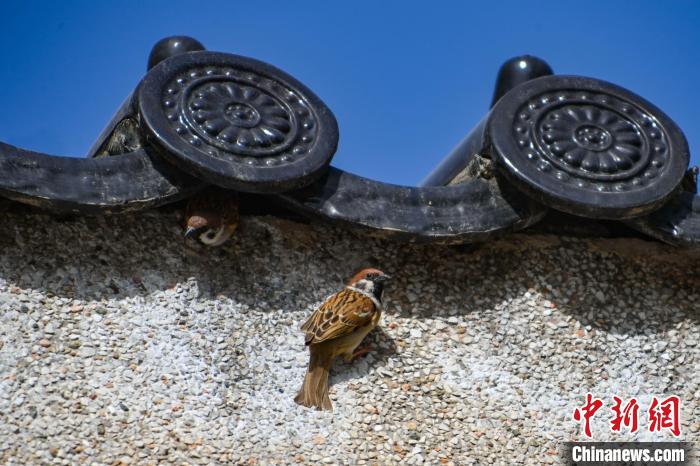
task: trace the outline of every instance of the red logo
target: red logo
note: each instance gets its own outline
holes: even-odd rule
[[[679,437],[681,433],[680,426],[680,397],[672,395],[660,401],[657,397],[653,397],[650,406],[646,412],[648,416],[648,432],[659,432],[666,429],[672,433],[675,437]],[[615,414],[610,422],[612,432],[620,432],[624,426],[632,433],[637,432],[639,424],[639,403],[634,397],[625,403],[621,397],[613,396],[613,404],[610,410]],[[591,393],[587,393],[584,405],[575,409],[573,413],[573,419],[582,425],[585,437],[592,437],[590,421],[603,405],[603,401],[594,397]]]
[[[631,398],[629,402],[622,409],[622,399],[617,396],[612,396],[615,404],[611,409],[615,413],[615,417],[611,422],[611,430],[614,432],[620,432],[622,424],[629,429],[632,434],[638,430],[638,414],[639,406],[637,401],[635,398]]]
[[[661,402],[655,397],[652,398],[652,402],[648,410],[649,422],[649,432],[660,431],[663,429],[669,429],[672,434],[677,437],[680,436],[680,398],[677,396],[670,396]]]
[[[591,394],[587,392],[586,399],[586,403],[583,407],[575,409],[573,414],[574,420],[580,422],[583,418],[584,426],[584,432],[586,436],[590,438],[592,436],[590,426],[590,420],[603,405],[602,400],[593,398]]]

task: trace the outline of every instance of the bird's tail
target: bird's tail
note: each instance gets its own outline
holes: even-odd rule
[[[308,407],[314,407],[319,410],[332,410],[332,404],[328,392],[329,388],[328,383],[329,375],[329,371],[333,361],[332,354],[323,350],[316,345],[310,345],[310,359],[308,369],[302,386],[294,400],[297,404]]]

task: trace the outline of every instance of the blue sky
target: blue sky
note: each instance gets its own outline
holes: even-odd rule
[[[340,146],[332,164],[361,175],[399,184],[417,184],[487,112],[497,68],[509,57],[529,52],[547,60],[557,73],[589,76],[614,82],[652,101],[680,125],[689,140],[693,162],[700,165],[700,98],[700,1],[666,1],[617,2],[590,1],[388,2],[266,2],[244,1],[212,2],[155,2],[145,1],[93,2],[15,2],[4,0],[0,6],[1,91],[0,140],[25,148],[61,155],[83,156],[125,97],[144,75],[147,57],[153,43],[166,35],[183,34],[197,37],[208,49],[252,56],[286,70],[315,91],[333,111],[340,125]]]

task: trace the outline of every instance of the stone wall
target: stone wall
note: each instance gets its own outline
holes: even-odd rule
[[[593,422],[594,440],[671,439],[667,432],[649,434],[644,415],[637,435],[609,431],[611,396],[637,397],[644,411],[653,395],[678,394],[682,399],[682,439],[697,441],[700,433],[700,271],[698,254],[636,239],[587,239],[519,234],[474,247],[419,246],[385,241],[334,228],[263,217],[245,217],[235,239],[219,250],[186,249],[177,212],[150,212],[127,216],[85,219],[58,219],[13,208],[2,213],[0,244],[0,464],[230,464],[340,463],[345,464],[419,464],[560,463],[560,441],[582,438],[581,427],[571,419],[588,390],[607,403]],[[297,326],[359,266],[373,262],[395,277],[387,293],[388,308],[379,330],[369,336],[372,353],[352,363],[337,362],[331,377],[334,413],[310,411],[291,401],[302,380],[308,355]]]

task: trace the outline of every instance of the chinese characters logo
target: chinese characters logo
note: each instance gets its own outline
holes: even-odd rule
[[[647,416],[647,429],[651,432],[659,432],[666,429],[676,437],[681,435],[680,424],[680,400],[678,396],[673,395],[661,400],[654,395],[646,412]],[[620,432],[624,426],[631,433],[637,432],[639,428],[639,415],[640,407],[637,399],[633,397],[625,403],[623,399],[617,396],[613,396],[613,404],[610,409],[613,413],[613,417],[610,423],[611,431]],[[577,422],[583,424],[583,430],[586,437],[592,437],[590,421],[604,405],[602,400],[594,397],[591,393],[587,393],[584,405],[575,409],[573,413],[573,419]]]

